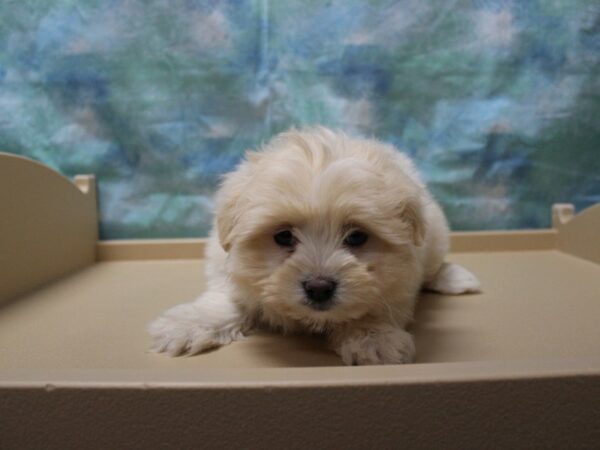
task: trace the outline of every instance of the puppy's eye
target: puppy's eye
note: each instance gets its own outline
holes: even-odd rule
[[[282,230],[274,235],[274,239],[277,244],[282,247],[293,247],[296,243],[296,239],[290,230]]]
[[[363,245],[367,242],[368,238],[367,233],[359,230],[355,230],[347,236],[344,240],[344,245],[351,247],[358,247]]]

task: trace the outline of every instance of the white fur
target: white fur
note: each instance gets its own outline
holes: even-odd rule
[[[481,286],[479,281],[472,272],[457,264],[453,263],[443,263],[435,277],[429,282],[425,284],[424,288],[441,293],[453,295],[467,293],[475,293],[480,291]]]
[[[150,324],[148,329],[154,341],[154,350],[172,355],[192,354],[242,338],[245,332],[261,325],[284,331],[305,331],[323,334],[346,364],[392,364],[412,362],[415,351],[412,336],[404,329],[412,319],[416,299],[421,286],[451,294],[477,291],[480,283],[470,272],[454,264],[442,264],[448,249],[448,227],[442,211],[426,189],[411,161],[392,147],[374,140],[351,138],[323,127],[301,131],[291,131],[277,136],[259,152],[250,152],[234,172],[226,176],[218,194],[215,227],[209,239],[206,255],[208,290],[194,302],[174,307]],[[338,284],[332,308],[316,311],[309,306],[300,282],[308,276],[321,276],[336,279]],[[350,248],[342,242],[352,228],[365,231],[370,237],[362,247]],[[282,229],[290,230],[299,241],[293,249],[278,247],[272,236]]]

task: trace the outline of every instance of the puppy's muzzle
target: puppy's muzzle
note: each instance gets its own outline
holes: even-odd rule
[[[302,282],[302,285],[307,298],[310,300],[310,306],[315,309],[319,309],[321,310],[326,309],[330,306],[331,302],[330,302],[334,295],[337,287],[337,282],[331,278],[319,276],[309,278]]]

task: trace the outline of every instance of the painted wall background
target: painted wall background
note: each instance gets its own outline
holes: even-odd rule
[[[102,238],[204,236],[210,227],[212,202],[219,175],[233,168],[245,149],[253,147],[286,127],[317,123],[378,137],[397,145],[413,156],[448,214],[454,229],[548,227],[551,202],[571,201],[581,208],[600,201],[600,6],[596,0],[443,1],[429,0],[376,1],[238,0],[219,1],[161,0],[3,0],[0,4],[0,149],[38,159],[69,176],[79,173],[95,173],[99,180]]]

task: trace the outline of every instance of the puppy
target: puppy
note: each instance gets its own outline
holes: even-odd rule
[[[217,196],[215,225],[208,242],[206,258],[207,290],[196,301],[171,308],[150,324],[148,330],[153,339],[153,350],[171,355],[192,354],[233,342],[255,327],[266,326],[284,332],[302,331],[324,335],[345,364],[396,364],[412,362],[415,354],[414,341],[405,328],[411,322],[418,293],[423,287],[447,294],[457,294],[477,291],[480,283],[469,271],[455,264],[443,263],[449,246],[448,227],[443,213],[426,188],[409,158],[388,145],[374,140],[354,138],[322,127],[300,131],[294,130],[278,135],[260,151],[250,151],[234,172],[226,175]]]

